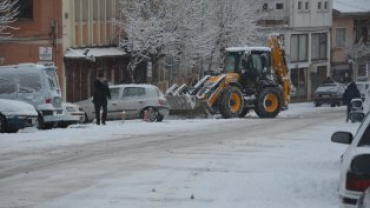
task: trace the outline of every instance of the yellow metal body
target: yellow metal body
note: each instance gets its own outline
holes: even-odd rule
[[[223,79],[222,76],[224,75],[220,75],[211,77],[207,80],[207,83],[208,87],[212,83],[218,82],[218,84],[216,88],[210,95],[208,98],[207,94],[203,94],[203,95],[202,99],[206,100],[207,105],[210,107],[214,105],[218,100],[219,95],[225,87],[227,87],[231,82],[240,83],[240,75],[236,73],[227,73]]]
[[[288,72],[290,72],[289,71],[285,62],[284,57],[284,52],[283,48],[280,47],[278,38],[276,37],[270,37],[268,41],[268,44],[271,49],[272,66],[272,70],[276,72],[278,81],[282,86],[283,90],[282,98],[283,100],[283,105],[286,106],[289,104],[290,100],[290,80]]]

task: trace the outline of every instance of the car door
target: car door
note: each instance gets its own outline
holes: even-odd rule
[[[110,87],[111,98],[112,99],[108,100],[107,107],[107,120],[113,120],[120,119],[120,113],[118,109],[118,105],[121,92],[121,88],[119,87]]]
[[[127,86],[123,88],[121,99],[119,101],[118,108],[121,114],[124,110],[126,113],[126,118],[139,118],[141,110],[146,106],[146,90],[144,86]]]

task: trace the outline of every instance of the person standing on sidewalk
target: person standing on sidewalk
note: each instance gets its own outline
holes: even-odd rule
[[[96,118],[96,124],[100,126],[100,120],[104,126],[106,124],[107,110],[107,104],[108,100],[106,99],[111,99],[111,96],[109,88],[107,84],[106,83],[104,73],[99,73],[98,75],[98,79],[94,80],[94,85],[93,100]],[[101,107],[103,110],[102,116],[100,119],[100,113]]]
[[[361,95],[359,89],[358,89],[356,84],[353,80],[347,87],[343,95],[342,100],[343,98],[343,102],[347,107],[346,118],[346,122],[350,121],[349,120],[349,116],[351,109],[351,100],[355,98],[361,98]]]

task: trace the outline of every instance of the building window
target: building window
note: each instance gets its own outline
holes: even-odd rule
[[[324,10],[328,10],[328,1],[325,1],[324,4]]]
[[[264,11],[267,11],[268,9],[268,4],[266,3],[264,3],[262,7],[263,12]]]
[[[278,10],[282,10],[283,8],[283,3],[277,3],[276,6],[277,11]]]
[[[20,20],[29,20],[33,19],[33,0],[20,0],[15,4],[15,8],[19,8],[19,13],[17,17]]]
[[[341,48],[345,47],[345,35],[346,31],[345,28],[337,28],[336,31],[336,47]]]
[[[300,0],[298,3],[298,10],[301,10],[302,8],[302,2]]]
[[[309,2],[307,2],[309,1],[305,2],[305,10],[309,10],[310,9],[309,6]]]
[[[328,33],[314,33],[313,35],[312,33],[311,50],[311,60],[327,60],[328,47],[327,34]]]
[[[322,8],[322,3],[320,2],[318,2],[318,10],[321,10]]]
[[[304,62],[308,60],[308,35],[306,34],[297,34],[291,36],[291,43],[290,52],[291,62]]]

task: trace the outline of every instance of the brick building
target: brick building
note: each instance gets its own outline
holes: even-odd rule
[[[118,0],[21,0],[19,3],[21,7],[19,19],[11,25],[20,29],[13,31],[13,37],[6,39],[0,39],[0,65],[7,65],[28,62],[47,64],[54,65],[58,68],[58,73],[64,99],[72,102],[88,98],[92,93],[92,84],[99,71],[103,71],[106,73],[108,80],[111,84],[116,84],[124,80],[128,80],[129,76],[126,69],[129,57],[124,51],[117,47],[119,39],[119,32],[112,20],[119,19]]]

